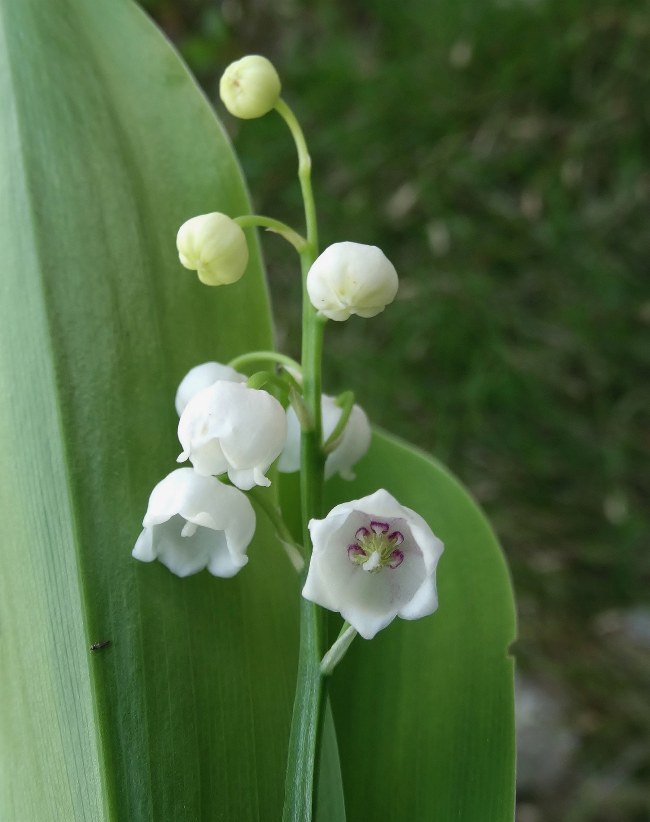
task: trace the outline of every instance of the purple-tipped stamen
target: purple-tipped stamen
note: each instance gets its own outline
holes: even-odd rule
[[[382,522],[376,521],[371,521],[370,526],[371,530],[376,534],[385,534],[389,529],[389,523]]]
[[[402,533],[398,531],[395,531],[388,536],[388,540],[398,546],[402,544],[404,540],[404,537]]]
[[[388,568],[394,569],[398,567],[403,562],[404,558],[404,554],[400,549],[395,549],[390,556],[390,561],[388,564]]]
[[[365,558],[365,553],[361,547],[357,544],[352,544],[348,546],[347,551],[349,559],[353,560],[353,557],[357,557],[363,555]]]
[[[370,532],[368,528],[364,527],[360,527],[355,534],[355,539],[359,540],[370,535]]]

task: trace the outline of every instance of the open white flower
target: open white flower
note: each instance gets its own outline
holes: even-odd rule
[[[245,119],[251,119],[260,117],[271,111],[279,99],[281,90],[281,81],[273,64],[266,58],[260,55],[248,55],[228,65],[221,78],[219,89],[221,98],[228,111],[234,116]]]
[[[349,480],[354,479],[352,468],[367,452],[371,439],[371,430],[367,416],[361,407],[355,403],[338,445],[325,459],[325,478],[328,479],[338,473],[343,478]],[[278,462],[278,471],[289,473],[300,470],[300,452],[301,432],[299,420],[292,406],[287,409],[287,438],[285,446]],[[342,409],[331,396],[322,395],[322,421],[323,441],[326,441],[334,430],[342,414]]]
[[[382,489],[369,496],[335,506],[323,520],[312,519],[309,524],[313,550],[307,577],[302,593],[305,598],[331,610],[339,612],[364,638],[370,639],[397,616],[407,619],[416,619],[435,612],[438,604],[435,575],[437,562],[443,550],[443,544],[433,533],[423,518],[412,510],[399,504],[393,496]]]
[[[211,574],[220,577],[232,577],[248,562],[246,551],[255,531],[255,514],[249,500],[241,491],[225,485],[213,477],[200,475],[190,468],[181,468],[174,471],[156,485],[151,494],[143,523],[144,528],[137,541],[132,556],[147,563],[157,559],[177,576],[184,577],[198,572],[206,567]]]
[[[206,475],[220,475],[227,472],[232,483],[243,490],[248,490],[256,485],[267,486],[271,483],[264,474],[281,452],[286,439],[286,417],[282,405],[266,391],[250,388],[243,384],[225,381],[218,381],[199,392],[188,402],[179,420],[178,434],[183,450],[178,459],[179,463],[189,458],[198,473]]]
[[[249,254],[246,238],[243,230],[233,219],[222,213],[214,212],[191,218],[182,225],[177,234],[177,248],[181,264],[187,269],[196,270],[199,278],[204,284],[212,286],[234,283],[243,276],[248,262]]]
[[[247,381],[247,377],[228,366],[217,362],[206,362],[192,368],[184,377],[178,387],[175,398],[175,406],[179,418],[187,404],[198,392],[220,380],[242,383]]]
[[[395,268],[378,247],[351,242],[340,242],[329,246],[315,261],[308,272],[306,283],[310,301],[320,314],[335,321],[345,321],[353,314],[368,318],[377,315],[394,299],[398,289],[398,278]]]

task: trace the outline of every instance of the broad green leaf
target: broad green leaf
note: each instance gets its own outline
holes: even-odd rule
[[[271,343],[270,316],[259,256],[253,237],[251,263],[243,280],[228,288],[207,289],[177,263],[174,243],[177,227],[190,216],[218,209],[234,216],[250,211],[245,189],[231,150],[208,105],[166,41],[135,6],[125,0],[0,0],[0,243],[4,262],[0,286],[0,448],[4,457],[0,481],[0,818],[25,822],[85,820],[268,820],[280,817],[286,749],[295,678],[297,595],[294,573],[263,521],[250,552],[251,562],[235,580],[218,580],[205,573],[181,581],[158,564],[142,565],[130,556],[152,486],[174,467],[178,449],[173,399],[176,383],[192,364],[226,358]],[[108,639],[113,644],[91,655],[90,643]]]
[[[398,440],[375,433],[370,454],[358,465],[357,478],[353,483],[333,482],[329,485],[329,505],[363,496],[383,486],[403,504],[421,513],[446,546],[438,568],[439,609],[434,615],[412,623],[398,619],[370,642],[357,638],[332,678],[331,697],[340,750],[348,822],[431,820],[437,822],[512,822],[514,811],[514,764],[513,662],[507,651],[516,633],[511,584],[501,551],[482,513],[454,478],[437,463]]]

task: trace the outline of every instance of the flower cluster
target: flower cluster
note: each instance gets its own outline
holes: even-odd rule
[[[181,382],[175,396],[181,452],[177,461],[192,464],[173,471],[154,487],[132,556],[147,563],[157,559],[181,578],[205,569],[217,577],[231,577],[244,567],[257,522],[253,503],[264,504],[254,489],[271,485],[271,466],[284,473],[301,471],[301,444],[305,442],[306,483],[313,482],[313,472],[354,480],[353,468],[371,446],[369,419],[348,391],[338,397],[304,392],[299,367],[283,354],[258,352],[236,358],[230,365],[210,361],[192,368]],[[355,315],[367,319],[380,313],[397,297],[398,277],[394,267],[378,247],[351,242],[336,242],[317,256],[315,223],[309,223],[315,208],[307,206],[311,191],[304,178],[311,166],[300,127],[280,95],[282,83],[268,59],[253,54],[230,65],[219,83],[222,100],[232,115],[245,119],[260,117],[275,109],[285,120],[296,140],[307,218],[307,238],[273,218],[245,215],[233,218],[218,211],[189,218],[178,230],[177,245],[181,265],[196,272],[201,283],[213,286],[237,283],[244,275],[250,258],[244,227],[264,226],[286,238],[302,256],[305,290],[311,304],[303,315],[304,328],[320,329],[328,319],[339,323]],[[340,613],[361,636],[370,639],[397,616],[411,620],[432,613],[437,607],[435,571],[443,546],[422,517],[382,489],[366,497],[335,506],[324,519],[311,518],[308,524],[312,544],[299,549],[310,563],[301,595],[318,605]],[[258,372],[249,377],[236,369],[255,361],[274,363],[275,370]],[[306,360],[304,382],[313,387],[321,364]],[[289,529],[266,507],[285,543]],[[309,457],[320,446],[321,452],[315,463]]]
[[[216,576],[231,577],[247,563],[246,551],[255,531],[255,511],[244,493],[257,486],[269,486],[268,470],[277,459],[280,472],[298,471],[300,466],[300,425],[292,405],[285,408],[269,391],[248,387],[246,376],[229,366],[216,362],[207,362],[192,368],[180,382],[174,404],[179,415],[178,436],[182,449],[178,462],[190,461],[192,467],[177,469],[164,478],[152,491],[141,534],[133,551],[133,557],[146,562],[158,559],[180,577],[206,569]],[[337,473],[350,478],[352,466],[366,453],[370,443],[370,427],[364,411],[356,404],[351,411],[337,446],[325,459],[327,477]],[[324,438],[333,431],[343,412],[332,397],[323,397]],[[226,477],[232,485],[219,480]]]
[[[268,485],[265,473],[281,451],[286,437],[285,411],[277,400],[266,391],[250,389],[245,384],[247,378],[230,367],[212,361],[193,368],[182,380],[176,393],[175,405],[180,416],[178,434],[183,450],[178,462],[189,459],[193,466],[175,470],[157,484],[151,494],[141,534],[133,551],[133,557],[147,562],[158,559],[177,575],[185,576],[207,568],[214,576],[231,577],[247,563],[246,551],[255,531],[256,517],[251,503],[242,491],[259,484]],[[217,477],[228,474],[232,486],[227,485]],[[248,436],[251,425],[256,436]]]
[[[337,321],[347,320],[353,315],[370,318],[383,311],[395,298],[398,288],[398,277],[394,267],[378,247],[352,242],[339,242],[328,247],[314,262],[308,271],[306,283],[310,302],[320,316]],[[249,256],[244,232],[236,221],[221,213],[212,213],[191,218],[182,225],[177,234],[177,247],[181,264],[189,270],[196,270],[200,280],[207,285],[218,285],[234,283],[244,275]]]

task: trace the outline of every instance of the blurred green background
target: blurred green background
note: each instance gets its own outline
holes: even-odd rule
[[[402,278],[399,299],[375,320],[329,324],[325,387],[331,394],[351,387],[374,421],[440,457],[472,490],[494,523],[510,560],[518,602],[520,638],[514,649],[522,675],[519,684],[520,752],[518,821],[639,822],[650,820],[650,559],[648,548],[650,425],[650,231],[650,2],[639,0],[371,0],[249,2],[193,0],[145,0],[143,4],[178,46],[230,131],[249,182],[256,211],[302,226],[293,146],[278,116],[250,122],[234,121],[218,102],[218,77],[227,63],[249,52],[271,57],[282,77],[285,97],[299,116],[310,142],[323,246],[343,238],[381,246]],[[299,275],[290,250],[279,238],[263,240],[282,350],[297,356],[299,345]]]

